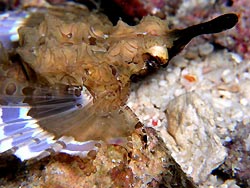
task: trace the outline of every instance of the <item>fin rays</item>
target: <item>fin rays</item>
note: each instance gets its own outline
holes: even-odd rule
[[[41,101],[34,96],[27,96],[23,97],[26,103],[15,103],[15,97],[9,97],[8,100],[9,104],[3,105],[0,106],[0,153],[9,151],[11,152],[22,160],[34,159],[38,160],[51,154],[57,152],[63,152],[73,154],[78,154],[85,155],[89,150],[97,150],[96,143],[101,140],[114,143],[118,143],[122,137],[128,136],[138,122],[138,120],[132,111],[126,106],[120,108],[106,113],[101,112],[97,109],[102,105],[102,100],[96,101],[93,103],[91,95],[85,90],[80,95],[76,95],[68,93],[60,94],[54,94],[47,98],[45,98]],[[46,93],[46,89],[42,92]],[[54,93],[59,93],[55,91]]]

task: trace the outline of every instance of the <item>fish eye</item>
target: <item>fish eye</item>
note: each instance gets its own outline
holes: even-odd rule
[[[148,72],[153,72],[160,68],[162,64],[161,60],[160,58],[156,56],[152,56],[151,54],[147,53],[143,55],[144,61],[145,63],[145,67]]]
[[[142,56],[144,63],[144,68],[139,71],[138,73],[134,74],[131,75],[130,79],[132,82],[136,82],[140,80],[147,75],[151,73],[153,73],[157,71],[160,67],[164,66],[167,62],[168,61],[163,62],[162,59],[157,56],[153,56],[149,53],[144,53]]]

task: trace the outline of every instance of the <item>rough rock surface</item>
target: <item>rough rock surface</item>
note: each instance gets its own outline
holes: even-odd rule
[[[8,166],[0,165],[2,174],[0,181],[0,187],[4,187],[9,188],[18,187],[29,188],[27,187],[65,188],[69,187],[73,188],[84,187],[128,187],[139,187],[137,188],[148,187],[187,188],[194,188],[196,186],[183,172],[178,164],[174,161],[162,140],[157,135],[156,131],[151,128],[140,129],[135,131],[129,139],[127,146],[109,145],[103,144],[99,146],[99,150],[97,153],[93,151],[89,153],[87,158],[83,158],[76,156],[71,156],[64,154],[60,154],[46,158],[38,162],[35,162],[27,166],[19,163],[15,159],[8,163],[9,166],[12,162],[12,171],[5,171]],[[1,160],[1,164],[7,164],[7,158]]]
[[[147,126],[153,127],[161,132],[167,128],[168,124],[166,116],[164,112],[168,108],[168,104],[178,96],[192,92],[198,94],[202,99],[206,105],[202,106],[198,111],[200,111],[208,109],[214,113],[215,129],[211,129],[213,135],[218,135],[222,145],[227,145],[227,143],[233,141],[236,134],[242,140],[248,139],[238,129],[239,124],[243,124],[242,128],[246,133],[250,117],[249,110],[249,98],[248,94],[249,84],[249,68],[250,62],[241,58],[238,54],[230,52],[226,50],[214,51],[207,55],[199,55],[199,49],[204,48],[200,45],[190,49],[197,55],[191,59],[187,58],[191,52],[187,52],[183,57],[177,56],[167,70],[162,71],[146,80],[134,86],[134,92],[131,93],[128,103],[131,108],[138,116],[141,121]],[[233,185],[237,186],[230,177],[235,178],[233,174],[224,180],[228,180],[223,183],[218,176],[207,174],[207,180],[199,184],[200,187],[205,187],[212,186],[217,187],[224,186],[229,187]],[[175,149],[171,145],[170,149],[177,161],[183,156],[180,151]],[[238,155],[241,156],[242,150],[237,146],[233,151],[239,151]],[[189,160],[185,160],[187,164],[180,165],[184,168],[192,159],[191,155]],[[162,134],[163,139],[167,139],[166,134]],[[217,163],[210,163],[210,165],[216,167]],[[189,143],[183,142],[186,144],[183,148],[188,147]],[[244,162],[249,163],[249,159],[245,158]],[[185,110],[186,100],[182,105]],[[199,169],[201,166],[195,166],[194,169]],[[195,158],[199,156],[200,152],[197,152]],[[179,113],[183,113],[181,107]],[[244,171],[246,176],[248,171]],[[214,156],[219,158],[222,156]],[[210,116],[207,113],[207,118]],[[200,116],[198,121],[201,121]],[[207,155],[208,158],[212,157]],[[209,171],[211,169],[203,171]]]
[[[213,109],[195,93],[189,93],[180,96],[169,102],[166,112],[168,122],[167,131],[171,136],[172,138],[165,136],[167,147],[178,152],[178,156],[174,156],[179,164],[180,164],[186,173],[190,174],[193,178],[195,182],[201,182],[206,180],[208,174],[210,174],[213,169],[217,168],[219,164],[223,162],[226,156],[226,148],[222,144],[219,137],[216,134],[216,126],[214,121],[215,117]]]

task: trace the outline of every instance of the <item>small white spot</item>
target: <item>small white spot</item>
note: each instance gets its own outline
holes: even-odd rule
[[[4,152],[12,148],[13,146],[12,145],[13,139],[11,138],[7,138],[9,139],[4,140],[1,142],[0,143],[0,153]]]
[[[160,9],[155,7],[151,10],[152,15],[153,14],[157,14],[156,13],[160,12]]]
[[[30,119],[33,117],[27,116],[27,115],[30,109],[30,107],[23,107],[25,108],[20,108],[19,114],[19,118]]]
[[[55,143],[57,141],[54,140],[54,136],[52,134],[48,134],[50,135],[47,135],[46,141],[48,145],[51,145]]]
[[[232,139],[228,136],[226,136],[225,140],[226,142],[230,142]]]
[[[237,63],[241,63],[243,61],[242,57],[238,54],[234,53],[231,53],[231,56],[233,60]]]
[[[240,104],[244,105],[242,106],[247,106],[248,104],[248,100],[246,98],[242,98],[241,100],[240,98]]]
[[[19,40],[19,35],[17,34],[13,34],[15,35],[11,35],[10,38],[11,41],[14,42]]]
[[[17,152],[16,150],[15,155],[23,161],[26,160],[37,157],[38,155],[42,153],[43,152],[34,152],[30,151],[29,147],[28,146],[24,146],[22,147],[17,149]]]
[[[61,153],[65,153],[71,155],[83,157],[86,157],[89,151],[72,151],[65,149],[63,149],[59,152]]]
[[[99,149],[94,145],[98,142],[94,141],[92,141],[80,142],[76,141],[71,137],[63,136],[65,137],[62,137],[58,140],[64,142],[65,145],[66,143],[66,148],[63,149],[59,152],[64,153],[66,153],[72,155],[86,156],[90,150],[95,150]]]
[[[108,39],[109,37],[109,35],[105,34],[103,36],[104,39]]]

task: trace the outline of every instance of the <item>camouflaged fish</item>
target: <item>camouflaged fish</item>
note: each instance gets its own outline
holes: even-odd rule
[[[81,6],[68,6],[39,9],[23,10],[4,13],[0,18],[1,31],[0,38],[3,44],[0,49],[0,153],[12,153],[22,160],[26,160],[34,158],[39,159],[56,152],[77,153],[86,154],[89,150],[97,149],[96,144],[99,140],[115,143],[119,143],[121,138],[128,136],[139,122],[136,116],[126,105],[130,87],[131,79],[135,76],[145,75],[150,72],[166,66],[171,58],[181,51],[192,38],[202,34],[216,33],[233,27],[238,21],[237,15],[231,13],[220,16],[211,21],[186,28],[182,30],[169,30],[166,20],[151,16],[145,16],[137,26],[130,26],[120,20],[115,26],[102,14],[94,13]],[[19,39],[19,44],[15,48],[14,41]]]

